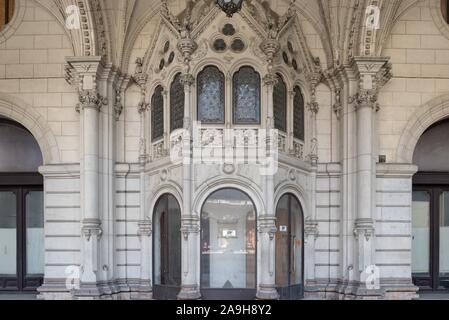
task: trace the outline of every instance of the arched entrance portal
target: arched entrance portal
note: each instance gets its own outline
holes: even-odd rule
[[[290,300],[301,299],[303,296],[303,212],[300,204],[296,197],[291,194],[286,194],[279,200],[276,211],[276,222],[277,226],[276,241],[276,285],[281,299]]]
[[[154,255],[153,266],[153,276],[154,282],[153,295],[155,299],[168,300],[175,300],[180,289],[181,283],[181,212],[179,204],[175,197],[170,194],[164,194],[157,202],[154,210],[153,221],[153,251]]]
[[[419,171],[414,177],[413,182],[412,233],[412,270],[414,283],[423,290],[441,291],[449,289],[449,159],[449,118],[431,126],[421,137],[416,147],[413,160],[414,164],[418,165]]]
[[[256,230],[257,216],[255,206],[247,194],[235,189],[222,189],[212,194],[204,203],[201,214],[201,293],[203,298],[208,300],[231,299],[249,300],[256,298]]]
[[[0,117],[0,290],[15,291],[29,291],[34,290],[42,284],[44,269],[44,218],[43,195],[43,178],[38,172],[38,167],[43,164],[42,155],[37,142],[28,130],[14,121]]]

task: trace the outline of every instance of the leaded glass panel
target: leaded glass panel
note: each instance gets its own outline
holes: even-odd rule
[[[304,126],[305,128],[304,100],[301,90],[298,86],[295,86],[294,91],[294,137],[303,141],[305,140],[305,131]]]
[[[274,85],[273,98],[274,116],[275,128],[283,132],[287,132],[287,90],[286,85],[281,76],[278,74],[278,80],[275,86]]]
[[[216,66],[206,66],[203,71],[199,73],[197,82],[198,98],[198,121],[205,123],[224,123],[225,113],[225,76]]]
[[[178,73],[175,77],[171,85],[170,92],[170,130],[171,132],[177,129],[183,128],[184,109],[185,99],[184,88],[180,80],[181,74],[182,73]]]
[[[152,109],[152,141],[158,140],[158,139],[163,137],[164,131],[164,105],[163,90],[162,86],[157,86],[152,97],[152,101],[151,105]]]
[[[261,86],[261,81],[260,76],[252,67],[242,67],[239,71],[234,74],[233,81],[233,118],[235,124],[260,124]]]

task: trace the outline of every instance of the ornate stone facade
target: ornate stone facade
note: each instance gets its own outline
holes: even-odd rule
[[[17,0],[15,17],[0,33],[0,116],[19,122],[32,133],[40,145],[45,163],[39,170],[44,177],[46,226],[44,284],[38,289],[43,299],[151,299],[155,285],[155,231],[154,212],[158,199],[168,192],[180,205],[181,276],[178,299],[198,299],[202,297],[201,266],[202,209],[205,202],[214,192],[227,188],[239,189],[251,198],[257,213],[255,298],[278,299],[275,264],[278,201],[287,193],[296,196],[303,210],[303,287],[305,296],[320,299],[410,299],[417,296],[411,273],[411,179],[416,170],[411,157],[419,136],[434,123],[449,116],[449,59],[449,28],[438,13],[438,0],[363,1],[340,6],[328,1],[297,0],[292,2],[245,0],[241,11],[229,19],[211,0],[191,1],[117,1],[106,6],[105,1]],[[237,139],[249,150],[252,144],[264,144],[267,158],[275,155],[276,172],[260,175],[259,164],[235,163],[225,156],[235,152]],[[248,100],[259,109],[244,115],[245,125],[234,120],[235,76],[243,68],[250,68],[252,78],[244,83]],[[200,91],[206,91],[205,100],[218,91],[223,86],[219,100],[224,106],[221,119],[197,127]],[[261,131],[275,129],[274,89],[281,78],[286,86],[285,130],[274,138],[260,135]],[[299,87],[303,100],[304,140],[294,136],[295,87]],[[80,286],[74,290],[66,288],[67,266],[80,267]],[[223,150],[223,163],[196,162],[197,150],[206,148],[209,156]],[[80,29],[70,29],[67,25],[66,5],[79,7]],[[177,116],[183,127],[170,131],[171,105],[173,99],[185,110]],[[203,69],[213,66],[223,81],[199,81]],[[366,280],[370,266],[379,268],[379,287],[371,289]],[[153,97],[157,87],[162,88],[161,110],[155,119]],[[163,135],[154,140],[151,134],[154,124],[163,128]],[[170,95],[171,85],[178,75],[178,91]],[[381,29],[373,25],[379,13]],[[228,135],[233,129],[237,132],[235,141]],[[378,163],[379,156],[385,156],[386,163]]]

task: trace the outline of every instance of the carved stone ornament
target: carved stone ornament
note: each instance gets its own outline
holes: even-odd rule
[[[378,95],[377,91],[375,89],[371,90],[362,90],[348,100],[350,104],[355,103],[355,108],[358,109],[362,107],[367,107],[371,108],[376,111],[380,110],[379,109],[379,104],[377,103],[378,99]]]
[[[148,220],[142,220],[138,222],[138,234],[139,238],[144,237],[150,237],[152,234],[152,221]]]
[[[355,223],[354,231],[355,239],[359,239],[361,235],[364,236],[366,241],[368,241],[373,237],[375,233],[374,222],[372,219],[358,219]]]
[[[79,93],[79,103],[76,108],[76,109],[79,113],[80,111],[88,108],[92,108],[97,110],[100,111],[103,105],[107,105],[108,101],[107,98],[102,97],[98,92],[97,90],[81,90]]]
[[[315,241],[318,237],[319,233],[318,224],[319,223],[315,221],[310,218],[312,217],[307,217],[305,221],[304,231],[305,237],[305,242],[307,242],[309,236],[313,237]]]
[[[102,234],[101,223],[101,221],[97,219],[84,219],[82,223],[82,233],[83,235],[87,240],[89,242],[92,236],[96,236],[98,241],[99,240]]]

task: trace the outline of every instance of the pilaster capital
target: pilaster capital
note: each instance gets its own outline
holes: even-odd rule
[[[352,97],[349,98],[349,102],[350,104],[354,103],[355,105],[356,110],[361,109],[359,108],[367,107],[377,111],[379,110],[378,97],[378,92],[375,90],[368,90],[362,89]]]
[[[272,240],[273,240],[277,231],[276,222],[276,218],[275,216],[267,215],[261,215],[258,220],[258,224],[257,228],[258,232],[264,234],[268,234],[271,241]]]
[[[309,217],[307,218],[306,218],[304,226],[304,233],[306,237],[312,237],[316,240],[317,239],[319,234],[318,223],[317,221],[313,220]]]
[[[307,109],[314,114],[318,114],[319,110],[319,106],[318,102],[315,101],[307,103]]]
[[[99,240],[102,234],[101,223],[102,222],[98,219],[84,219],[82,222],[82,232],[83,236],[87,239],[88,243],[93,235],[94,236],[98,238],[96,239]]]
[[[100,111],[103,105],[107,105],[108,101],[107,98],[105,98],[99,94],[97,90],[83,90],[79,91],[79,103],[76,107],[76,109],[79,113],[81,110],[90,109],[94,109],[98,111]]]
[[[360,236],[364,236],[367,242],[370,238],[374,236],[375,230],[374,224],[374,220],[370,218],[361,218],[363,219],[358,219],[355,221],[354,232],[355,238],[359,240]]]
[[[182,73],[180,77],[180,83],[184,86],[189,86],[189,87],[193,85],[195,81],[195,79],[193,75],[189,73]]]
[[[181,216],[181,232],[183,236],[184,240],[186,240],[187,241],[191,233],[192,234],[198,234],[200,231],[200,220],[198,215],[189,215],[187,216]]]
[[[274,87],[278,82],[278,76],[276,74],[272,73],[267,73],[263,79],[264,84],[270,87]]]
[[[140,220],[138,223],[138,234],[139,238],[144,237],[150,237],[152,234],[152,221],[150,220]]]

